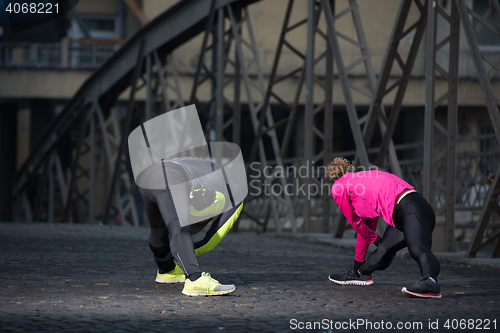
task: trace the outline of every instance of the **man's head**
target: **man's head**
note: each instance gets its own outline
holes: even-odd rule
[[[345,174],[349,172],[353,172],[356,170],[355,169],[354,165],[349,162],[349,161],[342,157],[336,157],[327,167],[327,176],[329,177],[329,181],[330,185],[333,185],[336,180],[337,180]]]

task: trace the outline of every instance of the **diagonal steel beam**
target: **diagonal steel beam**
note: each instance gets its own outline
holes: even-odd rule
[[[462,0],[457,1],[457,5],[464,31],[478,77],[481,88],[486,102],[486,106],[490,116],[498,142],[500,143],[500,120],[499,107],[492,90],[486,71],[482,62],[482,55],[477,44],[474,32],[468,16],[467,7],[464,1]]]
[[[364,140],[366,147],[370,146],[377,119],[381,115],[385,116],[384,112],[382,108],[384,97],[393,89],[388,89],[388,85],[392,68],[396,60],[402,67],[403,72],[400,80],[392,88],[398,87],[397,92],[391,110],[391,115],[389,116],[388,123],[375,164],[382,165],[385,161],[391,138],[392,138],[404,95],[409,81],[419,46],[425,30],[426,21],[427,1],[424,7],[419,0],[414,0],[420,12],[419,20],[412,25],[406,31],[404,28],[407,21],[412,2],[412,0],[402,0],[397,14],[396,19],[382,65],[381,73],[377,82],[376,91],[372,99],[369,110],[366,123],[363,129]],[[405,64],[397,50],[402,38],[415,29],[415,33],[408,57]]]
[[[379,153],[375,165],[382,165],[386,159],[388,146],[394,132],[404,96],[409,82],[411,73],[420,45],[423,36],[425,31],[427,16],[427,12],[424,8],[421,13],[420,19],[415,26],[416,31],[414,37],[402,75],[402,80],[398,87],[393,105],[391,109],[391,113],[389,117],[389,121],[381,143]],[[398,54],[396,49],[393,53]],[[414,1],[419,2],[419,0]]]
[[[367,41],[362,24],[361,18],[356,0],[349,0],[350,8],[358,40],[359,47],[361,52],[364,65],[371,93],[368,95],[371,99],[375,93],[376,89],[377,81],[373,67]],[[392,138],[389,143],[388,151],[389,153],[389,162],[392,172],[402,178],[402,173]],[[382,135],[384,135],[387,127],[381,117],[378,117],[378,123]],[[381,111],[385,116],[386,112],[382,104],[381,107]],[[370,148],[365,145],[366,150]]]
[[[437,3],[429,2],[427,6],[427,33],[426,56],[426,92],[424,138],[424,175],[423,194],[435,209],[437,215],[444,210],[445,224],[444,239],[439,245],[439,251],[455,252],[456,248],[455,233],[455,206],[456,156],[457,117],[458,109],[458,66],[460,23],[455,1],[451,3],[451,15],[447,14]],[[448,82],[448,91],[436,99],[435,93],[436,73],[441,74]],[[437,41],[437,23],[438,17],[442,17],[449,25],[449,31],[442,41]],[[441,67],[436,61],[436,53],[447,44],[449,46],[448,53],[448,68]],[[435,110],[446,100],[447,102],[447,125],[441,125],[435,115]],[[445,205],[438,208],[435,200],[436,194],[435,188],[439,188],[445,192]],[[446,161],[446,179],[438,179],[438,171],[437,164],[441,161]],[[438,129],[445,137],[445,145],[437,144],[435,133]]]
[[[143,61],[143,52],[145,41],[145,39],[141,40],[137,55],[136,66],[133,73],[132,80],[132,88],[131,90],[125,118],[122,128],[121,133],[120,143],[118,147],[111,183],[106,201],[105,208],[103,215],[103,223],[107,223],[109,219],[111,206],[112,206],[113,196],[115,189],[121,170],[122,158],[122,154],[124,154],[125,145],[128,135],[129,128],[135,101],[135,96],[139,75],[142,71]]]
[[[472,9],[468,8],[465,1],[459,0],[457,6],[463,28],[482,91],[486,102],[486,106],[493,126],[498,143],[500,144],[500,121],[499,104],[493,93],[490,82],[490,77],[486,71],[483,62],[484,57],[480,51],[477,43],[476,36],[469,15]],[[496,170],[496,174],[488,192],[486,200],[482,210],[480,218],[473,235],[466,256],[469,257],[475,257],[476,253],[484,246],[485,242],[482,241],[483,235],[495,206],[498,202],[500,185],[500,167]],[[499,16],[499,6],[490,1],[490,10]],[[500,256],[497,245],[493,254],[495,256]],[[497,15],[494,20],[497,24],[500,20]]]
[[[228,6],[228,11],[231,22],[233,37],[235,41],[236,59],[241,66],[240,70],[250,110],[250,116],[255,133],[258,127],[258,122],[257,115],[260,109],[261,114],[267,113],[268,124],[272,125],[274,124],[270,110],[263,111],[263,99],[266,93],[262,71],[260,66],[260,62],[251,25],[250,17],[246,9],[244,11],[245,15],[240,24],[246,23],[249,37],[249,41],[244,43],[241,35],[242,31],[238,31],[236,22],[232,9]],[[252,61],[255,65],[257,74],[257,83],[253,85],[246,66],[242,48],[243,44],[247,45],[252,53],[253,57]],[[267,133],[271,138],[274,153],[275,153],[277,165],[283,166],[283,163],[280,154],[277,136],[274,128],[266,128]],[[277,230],[281,232],[281,225],[279,222],[279,214],[275,198],[271,195],[270,199],[270,206],[276,225]],[[257,141],[259,145],[259,156],[264,168],[268,166],[263,143],[261,136]],[[285,196],[283,199],[288,208],[288,213],[290,221],[294,222],[293,207],[289,197]],[[259,101],[259,95],[255,101],[251,90],[251,86],[257,89],[262,99]],[[286,180],[280,177],[281,186],[286,186]],[[292,229],[295,233],[295,223],[292,223]]]
[[[367,168],[369,167],[369,162],[365,144],[363,138],[355,105],[351,94],[349,82],[346,69],[343,62],[342,55],[335,28],[332,11],[330,4],[327,0],[321,0],[328,29],[328,34],[330,46],[333,50],[335,60],[344,97],[351,127],[352,134],[354,139],[359,159],[361,165]]]
[[[72,204],[72,196],[74,191],[77,175],[77,171],[78,165],[80,161],[81,152],[86,132],[87,124],[96,108],[96,104],[92,104],[92,105],[86,112],[82,114],[82,118],[80,124],[78,134],[78,138],[76,142],[76,154],[72,162],[70,175],[70,179],[69,183],[67,200],[65,204],[63,219],[64,221],[68,221],[70,218],[70,212]]]

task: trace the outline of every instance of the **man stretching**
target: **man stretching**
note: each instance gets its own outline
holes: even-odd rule
[[[223,168],[213,162],[199,158],[187,157],[169,160],[161,160],[148,167],[147,173],[155,174],[159,171],[165,175],[165,189],[151,189],[139,188],[150,223],[149,245],[158,268],[156,282],[161,283],[179,283],[184,282],[183,294],[193,296],[221,295],[230,293],[235,290],[235,286],[231,284],[227,285],[221,284],[206,272],[201,271],[195,256],[210,251],[224,238],[240,215],[244,201],[233,203],[233,194],[237,193],[238,189],[229,187],[226,176],[220,179],[224,172]],[[202,230],[211,220],[212,224],[202,241],[194,243],[192,236]],[[234,195],[240,199],[242,196]]]

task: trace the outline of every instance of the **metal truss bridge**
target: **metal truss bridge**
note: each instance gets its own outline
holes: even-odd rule
[[[401,0],[379,74],[374,71],[356,0],[350,0],[347,8],[336,9],[334,0],[308,0],[308,8],[301,20],[291,22],[294,0],[288,3],[270,75],[265,82],[258,54],[258,49],[247,9],[255,0],[185,0],[179,2],[140,30],[87,80],[45,132],[25,164],[16,176],[13,193],[15,221],[50,221],[107,224],[112,218],[131,225],[140,225],[141,214],[136,203],[137,194],[126,147],[127,134],[139,124],[164,112],[195,103],[204,122],[207,138],[213,141],[231,141],[239,145],[242,126],[251,126],[255,137],[249,163],[259,160],[261,168],[272,166],[271,183],[286,186],[290,181],[276,173],[289,164],[285,161],[297,116],[301,91],[305,88],[304,153],[301,160],[325,166],[334,156],[332,149],[333,112],[332,95],[334,72],[340,83],[356,149],[355,159],[357,166],[377,166],[404,177],[392,139],[420,44],[426,34],[426,83],[424,153],[422,193],[445,219],[444,243],[447,251],[455,251],[454,222],[457,162],[456,153],[457,128],[458,46],[461,24],[463,29],[495,132],[495,139],[500,143],[500,118],[498,97],[494,96],[489,80],[500,70],[500,57],[482,53],[475,38],[480,28],[488,29],[500,37],[500,7],[498,1],[490,0],[490,7],[484,15],[477,14],[465,0],[451,1],[451,11],[442,9],[441,1]],[[244,214],[265,230],[271,218],[276,231],[307,232],[313,209],[320,212],[326,230],[335,216],[330,195],[308,197],[282,194],[249,197]],[[494,176],[467,254],[472,257],[487,244],[496,243],[494,256],[500,256],[500,231],[483,240],[493,210],[499,213],[500,164]],[[181,96],[177,65],[172,53],[185,42],[201,33],[203,38],[190,96]],[[290,77],[296,83],[293,102],[288,104],[275,86]],[[353,39],[336,30],[335,21],[346,15],[352,19],[357,38]],[[281,72],[283,49],[289,50],[298,57],[301,65],[292,71]],[[345,64],[338,39],[346,41],[359,50],[360,58]],[[360,118],[352,95],[355,90],[372,100],[367,114]],[[301,52],[289,35],[298,28],[307,30],[307,51]],[[359,86],[354,84],[349,73],[359,64],[364,68],[367,85]],[[320,186],[324,175],[309,171],[301,181],[307,188],[311,183]],[[287,109],[287,118],[275,120],[270,108],[273,103]],[[252,124],[241,124],[241,100],[246,100]],[[435,109],[445,102],[447,106],[447,120],[444,124],[435,117]],[[413,39],[408,54],[399,53],[398,46],[411,32]],[[447,23],[445,37],[437,40],[436,23],[439,16]],[[436,61],[436,54],[444,48],[449,49],[446,69]],[[436,76],[448,82],[447,91],[438,96],[435,87]],[[335,220],[335,236],[342,235],[346,221],[339,217]],[[380,147],[372,147],[372,139],[377,126],[383,137]],[[416,8],[419,14],[415,21],[409,19],[410,8]],[[313,103],[313,93],[325,97],[321,103]],[[119,103],[119,96],[127,93],[128,103]],[[315,46],[319,39],[326,47],[319,52]],[[138,93],[145,93],[145,102],[137,102]],[[394,101],[386,101],[388,93],[396,92]],[[203,91],[211,91],[209,100],[201,98]],[[438,165],[445,165],[445,172],[438,175]],[[439,191],[441,205],[434,199]],[[284,135],[277,136],[277,130],[284,130]],[[382,105],[391,105],[388,113]],[[320,63],[324,72],[318,75]],[[473,27],[471,16],[478,22]],[[397,80],[389,80],[397,72]],[[490,15],[497,25],[491,24]],[[320,20],[326,23],[321,29]]]

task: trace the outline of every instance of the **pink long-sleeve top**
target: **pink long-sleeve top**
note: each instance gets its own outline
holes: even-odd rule
[[[415,188],[395,175],[385,172],[377,170],[371,170],[353,173],[348,173],[339,178],[332,186],[332,194],[341,211],[357,233],[355,260],[363,263],[369,244],[373,243],[377,238],[376,229],[379,217],[382,216],[385,222],[394,227],[393,213],[396,197],[406,189],[413,189]]]

